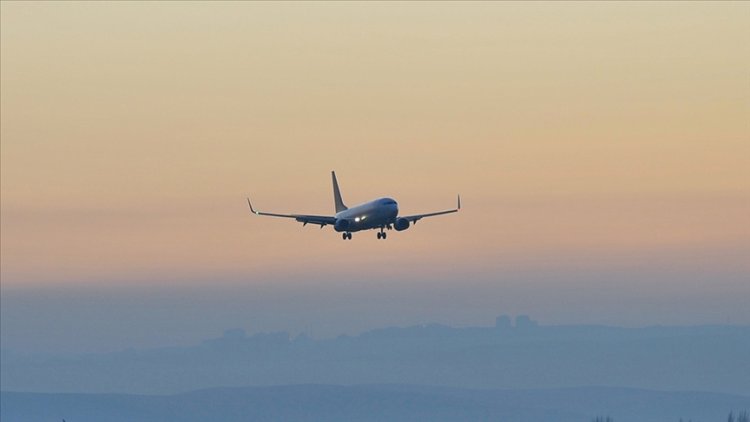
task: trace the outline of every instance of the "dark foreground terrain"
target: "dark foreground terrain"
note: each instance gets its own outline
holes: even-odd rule
[[[734,395],[694,392],[662,392],[647,390],[599,387],[534,390],[479,390],[416,386],[378,385],[343,386],[321,385],[292,385],[287,386],[223,388],[209,389],[174,395],[55,394],[2,392],[1,420],[7,422],[60,421],[64,418],[67,422],[132,421],[357,421],[385,420],[390,421],[454,421],[477,420],[587,422],[598,416],[611,416],[615,422],[663,422],[684,420],[701,421],[725,421],[730,410],[750,409],[750,397]]]

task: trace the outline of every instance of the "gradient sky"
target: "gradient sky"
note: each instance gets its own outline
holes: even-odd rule
[[[1,137],[3,340],[19,338],[30,329],[22,313],[48,292],[70,288],[112,289],[161,286],[174,292],[222,284],[229,299],[238,289],[277,288],[353,292],[365,285],[391,293],[350,302],[329,319],[342,319],[372,298],[372,318],[329,328],[331,334],[382,322],[399,323],[435,319],[472,323],[505,309],[544,315],[550,322],[635,323],[750,321],[750,311],[738,297],[750,297],[750,3],[630,3],[49,3],[1,2]],[[451,208],[459,191],[465,207],[460,214],[424,220],[414,228],[379,242],[373,233],[357,233],[346,243],[334,231],[248,215],[244,197],[250,195],[261,210],[321,214],[333,213],[329,171],[335,168],[348,205],[387,195],[397,199],[404,214]],[[452,312],[440,313],[434,307],[453,308],[445,296],[420,297],[420,288],[468,298]],[[300,328],[303,324],[269,317],[263,328]],[[501,302],[481,304],[488,289],[502,298]],[[198,313],[210,314],[223,306],[217,298]],[[580,314],[593,301],[603,301],[599,312]],[[576,285],[567,305],[554,300]],[[9,297],[22,294],[33,301],[23,306]],[[390,308],[384,304],[403,293],[407,299]],[[36,330],[51,327],[49,320],[40,316]],[[228,317],[212,326],[243,324]],[[286,311],[309,303],[299,297]],[[692,308],[680,310],[675,294]],[[48,319],[66,318],[55,310]]]

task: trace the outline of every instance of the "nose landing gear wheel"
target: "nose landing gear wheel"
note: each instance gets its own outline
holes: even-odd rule
[[[377,234],[377,238],[380,239],[382,238],[382,233],[378,232]]]

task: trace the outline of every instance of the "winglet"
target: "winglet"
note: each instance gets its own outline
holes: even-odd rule
[[[249,198],[247,198],[247,201],[250,208],[251,212],[257,215],[260,213],[256,211],[253,208]]]
[[[457,196],[457,209],[460,210],[461,208],[460,194],[458,195]]]

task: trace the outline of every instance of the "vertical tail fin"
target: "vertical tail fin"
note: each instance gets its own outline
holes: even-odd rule
[[[333,188],[335,207],[336,213],[343,211],[349,208],[343,203],[336,176],[335,171],[332,171],[332,176]]]

